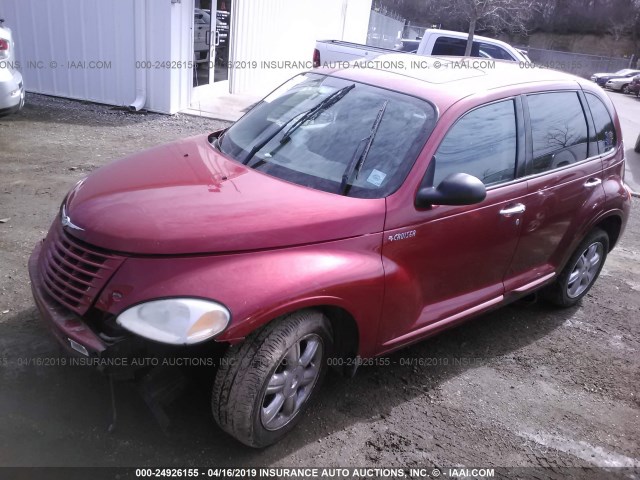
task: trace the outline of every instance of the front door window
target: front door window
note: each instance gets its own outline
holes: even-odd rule
[[[480,178],[489,187],[486,198],[481,204],[460,206],[436,206],[420,211],[416,209],[408,219],[406,211],[388,210],[386,225],[408,225],[404,227],[386,229],[383,238],[383,262],[387,276],[383,320],[379,341],[384,347],[393,348],[407,342],[414,336],[420,336],[443,321],[448,321],[470,308],[480,305],[492,305],[500,301],[504,292],[503,279],[507,273],[517,246],[521,228],[521,213],[508,213],[518,207],[527,193],[527,181],[515,182],[518,159],[518,137],[523,135],[517,126],[516,103],[512,99],[481,106],[463,115],[450,129],[436,150],[434,185],[451,173],[466,173]]]

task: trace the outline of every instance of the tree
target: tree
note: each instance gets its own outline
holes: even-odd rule
[[[454,0],[446,7],[453,14],[462,17],[469,23],[469,35],[464,56],[470,56],[472,51],[474,33],[478,27],[498,33],[506,31],[516,34],[527,34],[527,22],[531,19],[538,8],[537,0]]]

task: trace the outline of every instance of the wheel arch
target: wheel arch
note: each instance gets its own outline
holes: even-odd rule
[[[562,271],[580,243],[593,231],[597,229],[603,230],[609,237],[609,245],[607,253],[611,252],[621,235],[624,227],[623,214],[620,210],[610,210],[603,213],[582,227],[575,236],[569,248],[567,248],[561,261],[558,263],[556,271],[558,274]]]
[[[323,305],[316,307],[320,311],[330,320],[334,342],[334,357],[341,359],[351,359],[356,357],[360,346],[360,329],[354,316],[347,310],[341,307],[329,305]]]
[[[305,310],[315,310],[320,312],[329,320],[333,337],[333,349],[332,358],[336,359],[335,366],[342,366],[353,365],[347,360],[357,358],[363,340],[361,336],[366,327],[358,323],[355,315],[335,298],[316,298],[296,302],[264,314],[260,318],[252,321],[256,330],[265,328],[269,325],[297,312]],[[223,343],[235,344],[243,342],[245,338],[217,340]],[[337,368],[347,376],[351,373],[348,368]]]
[[[599,229],[603,230],[608,235],[609,239],[609,252],[612,251],[618,240],[619,240],[622,229],[622,220],[620,216],[613,214],[599,220],[590,230]]]

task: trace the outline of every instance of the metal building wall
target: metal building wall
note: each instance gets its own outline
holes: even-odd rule
[[[164,113],[174,113],[188,107],[192,89],[192,71],[187,68],[156,67],[168,62],[190,62],[193,58],[193,0],[86,0],[0,0],[0,12],[14,33],[16,41],[16,57],[28,91],[127,107],[136,99],[136,80],[140,81],[140,70],[136,68],[136,61],[147,61],[144,84],[147,94],[145,108]],[[234,30],[231,49],[233,63],[240,66],[242,61],[256,61],[259,68],[237,68],[231,72],[231,91],[264,94],[295,74],[308,68],[283,68],[281,61],[310,62],[316,39],[340,39],[362,43],[366,41],[371,0],[235,0],[233,19]],[[146,50],[143,55],[136,55],[136,10],[146,12]],[[262,61],[277,62],[273,68],[263,68]],[[102,63],[102,68],[89,66],[90,61]]]
[[[372,0],[235,0],[233,17],[232,52],[232,62],[237,68],[233,70],[231,77],[231,93],[244,93],[265,94],[287,79],[307,68],[283,68],[283,62],[311,62],[316,40],[327,39],[339,39],[361,43],[366,40]],[[263,62],[273,62],[273,68],[263,67]],[[255,68],[249,63],[242,68],[244,62],[257,62],[258,68]]]
[[[187,69],[153,68],[157,62],[191,59],[193,10],[193,0],[185,0],[175,4],[168,0],[0,0],[1,13],[14,33],[16,44],[16,57],[28,91],[121,106],[130,105],[136,97],[136,61],[151,61],[152,68],[146,69],[146,109],[172,114],[187,106],[191,71]],[[135,4],[146,5],[146,35],[147,49],[142,58],[136,58],[135,37]],[[93,65],[88,62],[103,62]]]

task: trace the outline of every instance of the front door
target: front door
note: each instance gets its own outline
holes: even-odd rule
[[[527,194],[527,180],[518,181],[522,170],[519,166],[523,159],[522,136],[522,109],[517,99],[508,99],[482,106],[467,113],[449,130],[435,153],[434,186],[449,174],[461,172],[473,175],[482,180],[488,190],[486,199],[481,204],[466,206],[435,206],[421,211],[416,209],[406,227],[385,231],[382,256],[385,270],[385,301],[379,339],[383,351],[401,346],[426,335],[467,314],[483,310],[501,302],[504,294],[503,280],[517,247],[524,210],[522,200]],[[395,223],[389,212],[387,225]]]

